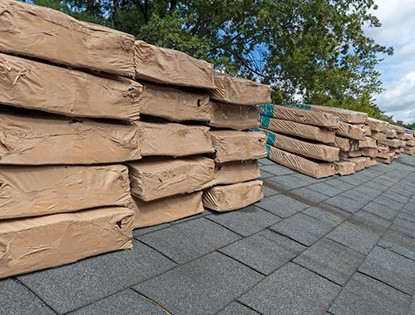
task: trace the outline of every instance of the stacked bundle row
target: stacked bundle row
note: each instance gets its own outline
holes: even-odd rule
[[[213,146],[212,139],[216,139],[209,129],[216,117],[228,115],[232,107],[218,107],[209,100],[222,90],[216,82],[223,82],[223,76],[213,76],[213,65],[177,51],[160,48],[136,40],[133,36],[96,25],[80,22],[60,12],[45,8],[13,1],[5,0],[0,5],[0,74],[0,236],[0,278],[68,263],[93,255],[132,247],[132,229],[178,219],[203,211],[202,192],[217,184],[218,161],[219,150]],[[244,80],[254,97],[252,103],[269,100],[269,88]],[[258,146],[250,159],[262,156]],[[266,96],[257,98],[259,90]]]
[[[261,108],[261,130],[266,133],[268,145],[268,155],[271,160],[310,176],[317,178],[328,177],[336,174],[349,175],[376,164],[377,143],[371,136],[371,130],[368,124],[368,114],[321,106],[298,104],[281,105],[263,104]]]

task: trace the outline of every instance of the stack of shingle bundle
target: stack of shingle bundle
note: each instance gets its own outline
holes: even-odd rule
[[[262,181],[257,180],[260,176],[259,168],[257,160],[266,156],[265,141],[265,136],[260,132],[248,130],[258,127],[259,112],[256,104],[270,101],[270,87],[253,82],[220,74],[216,74],[214,78],[217,88],[211,91],[209,104],[211,112],[211,117],[208,125],[212,128],[211,137],[215,151],[215,168],[214,179],[208,185],[213,187],[206,189],[203,195],[203,203],[205,207],[217,211],[229,211],[239,209],[263,199],[262,186]]]
[[[415,139],[414,134],[415,133],[407,131],[409,132],[405,132],[405,142],[404,153],[410,155],[414,155],[415,153]]]
[[[401,151],[400,147],[404,144],[398,138],[398,134],[396,129],[392,125],[387,122],[371,118],[369,120],[369,125],[376,131],[375,138],[378,144],[378,150],[377,161],[384,163],[389,164],[400,155]]]
[[[283,105],[261,104],[260,130],[267,135],[267,144],[268,158],[280,164],[293,169],[310,176],[317,178],[332,176],[339,170],[343,173],[343,165],[337,163],[340,158],[340,150],[332,145],[336,140],[336,131],[339,127],[339,122],[338,118],[328,113],[309,110],[313,107],[309,105]]]
[[[316,111],[329,113],[339,118],[339,127],[336,131],[336,137],[335,146],[341,149],[340,158],[344,165],[350,165],[349,172],[344,171],[344,174],[352,174],[365,168],[372,166],[376,163],[375,159],[377,152],[377,146],[376,142],[372,137],[372,129],[367,125],[368,121],[368,114],[344,109],[321,106],[312,106],[312,110]]]
[[[135,76],[143,86],[140,108],[141,119],[139,123],[143,128],[142,153],[143,159],[128,164],[135,212],[136,212],[134,228],[145,227],[172,221],[203,212],[202,189],[213,180],[215,165],[212,159],[204,155],[214,153],[208,125],[204,127],[210,120],[209,90],[215,87],[213,77],[213,65],[201,60],[195,59],[182,52],[170,49],[156,47],[138,40],[135,44]]]
[[[120,164],[126,161],[141,159],[142,127],[133,122],[138,116],[142,85],[127,78],[134,78],[134,37],[102,27],[79,22],[57,11],[13,1],[3,0],[0,5],[0,136],[0,278],[31,271],[65,264],[93,255],[131,247],[133,216],[127,167]]]

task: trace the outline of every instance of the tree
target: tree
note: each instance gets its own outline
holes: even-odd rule
[[[379,45],[363,33],[363,26],[380,27],[380,21],[371,13],[376,7],[373,0],[102,0],[30,0],[40,4],[56,7],[83,20],[92,21],[130,33],[152,44],[182,50],[197,58],[202,58],[214,63],[216,68],[226,72],[272,85],[274,103],[300,101],[367,111],[379,118],[386,118],[376,105],[371,96],[381,90],[380,74],[375,68],[383,55],[393,54],[393,49]]]

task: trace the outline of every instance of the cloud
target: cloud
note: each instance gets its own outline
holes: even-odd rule
[[[385,60],[377,67],[380,72],[384,90],[381,94],[376,96],[378,106],[389,115],[393,115],[395,120],[402,120],[407,123],[411,123],[415,121],[415,32],[413,31],[415,28],[415,1],[411,0],[402,0],[398,1],[384,0],[374,0],[379,9],[373,12],[380,20],[382,24],[382,28],[366,28],[365,32],[368,36],[372,37],[380,44],[394,47],[395,51],[394,55],[390,57],[385,57]]]

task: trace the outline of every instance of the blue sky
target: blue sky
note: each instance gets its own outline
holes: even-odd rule
[[[415,0],[374,0],[379,7],[374,13],[382,22],[382,28],[370,28],[366,29],[366,34],[372,37],[380,44],[387,46],[393,46],[395,50],[394,55],[390,57],[386,56],[384,61],[378,65],[378,69],[382,74],[381,79],[383,83],[384,92],[376,96],[378,106],[389,115],[393,115],[395,120],[402,120],[407,123],[411,123],[415,121]]]

